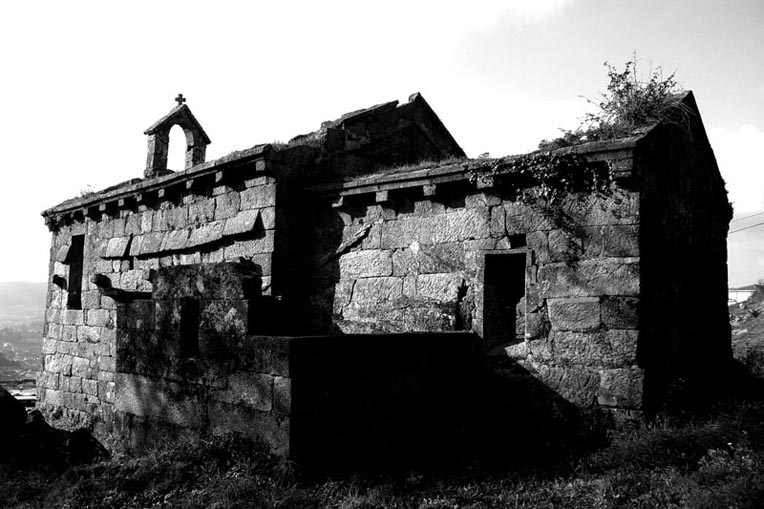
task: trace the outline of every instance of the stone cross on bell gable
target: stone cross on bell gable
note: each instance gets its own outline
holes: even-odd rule
[[[183,97],[182,93],[179,93],[175,100],[178,104],[179,106],[186,102],[186,98]]]

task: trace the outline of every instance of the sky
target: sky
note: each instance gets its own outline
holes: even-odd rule
[[[175,95],[181,93],[213,142],[207,149],[207,161],[259,143],[289,140],[347,112],[421,92],[470,158],[487,152],[494,157],[532,151],[541,139],[558,136],[560,128],[575,128],[588,107],[585,97],[596,99],[607,83],[605,60],[620,69],[636,54],[643,72],[658,67],[694,92],[735,212],[731,230],[764,222],[764,215],[743,219],[764,209],[764,59],[764,3],[760,0],[472,0],[468,2],[396,0],[381,2],[337,1],[208,2],[186,1],[41,1],[1,3],[0,8],[0,144],[3,168],[0,189],[0,281],[46,281],[51,237],[39,213],[85,190],[97,190],[142,175],[146,157],[145,129],[173,108]],[[764,279],[764,224],[729,235],[730,286],[740,286]],[[171,134],[170,168],[182,167],[182,134]]]

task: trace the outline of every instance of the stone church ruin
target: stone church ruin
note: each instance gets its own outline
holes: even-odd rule
[[[345,449],[362,456],[428,446],[423,439],[435,428],[454,436],[465,404],[483,391],[481,370],[492,370],[497,377],[542,387],[537,403],[544,407],[546,397],[618,419],[642,418],[658,412],[678,387],[702,382],[721,360],[731,358],[726,303],[726,234],[732,211],[692,93],[681,101],[692,112],[686,123],[659,123],[629,137],[519,156],[469,159],[421,95],[349,113],[285,144],[263,144],[205,162],[208,137],[180,95],[177,107],[147,130],[148,152],[145,175],[96,193],[68,200],[42,213],[52,234],[49,286],[41,372],[38,381],[39,406],[54,423],[89,426],[108,446],[131,449],[178,434],[236,432],[261,441],[273,452],[291,458],[329,458]],[[168,130],[176,124],[184,130],[187,145],[184,169],[167,169]]]

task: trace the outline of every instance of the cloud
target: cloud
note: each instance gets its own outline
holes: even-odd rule
[[[764,209],[764,165],[760,156],[760,147],[764,146],[764,130],[754,125],[748,124],[735,129],[719,128],[710,129],[708,133],[720,170],[726,182],[730,200],[733,204],[736,216],[760,211]]]

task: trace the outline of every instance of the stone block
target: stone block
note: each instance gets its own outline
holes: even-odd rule
[[[588,226],[622,224],[639,224],[639,193],[618,189],[608,198],[589,195],[572,195],[565,197],[559,205],[561,209],[568,217],[572,223],[581,226]]]
[[[98,383],[96,380],[92,380],[82,379],[82,393],[94,396],[98,396]]]
[[[61,313],[60,309],[54,308],[48,308],[46,311],[46,322],[56,324],[61,324]]]
[[[87,310],[101,307],[101,296],[100,291],[96,290],[87,290],[82,292],[81,297],[81,302],[83,309]]]
[[[61,337],[60,335],[62,341],[71,342],[77,342],[77,326],[71,325],[64,325],[61,330]]]
[[[44,338],[42,344],[41,353],[45,355],[51,355],[57,353],[57,346],[59,342],[55,339],[49,338]]]
[[[251,178],[244,178],[244,186],[247,188],[257,187],[272,184],[274,181],[273,177],[263,176]]]
[[[215,199],[201,199],[188,205],[188,224],[191,226],[199,226],[213,221],[215,209]]]
[[[275,207],[265,207],[260,210],[260,216],[262,223],[264,229],[269,230],[275,229],[276,225],[276,211]]]
[[[639,256],[640,252],[639,247],[639,225],[616,225],[612,226],[607,226],[603,227],[603,255],[609,257],[634,257]]]
[[[230,405],[226,403],[211,401],[208,407],[210,431],[216,435],[233,431],[263,444],[269,452],[277,456],[288,457],[289,453],[289,419],[285,417],[239,406]]]
[[[204,422],[206,416],[206,412],[197,395],[186,385],[177,383],[157,380],[142,376],[123,373],[116,373],[116,392],[114,400],[115,410],[138,416],[145,417],[189,428],[200,428]]]
[[[630,366],[636,363],[637,339],[637,331],[631,330],[606,330],[608,331],[587,332],[552,331],[549,340],[553,354],[553,362],[557,364],[571,364],[595,367],[615,367]]]
[[[150,292],[152,288],[150,282],[146,278],[147,274],[142,270],[137,270],[133,269],[122,273],[120,276],[118,288],[128,291]]]
[[[602,321],[605,327],[612,329],[636,329],[638,326],[638,309],[639,299],[635,297],[621,297],[610,296],[602,298],[601,306],[602,312]]]
[[[489,227],[491,237],[500,238],[507,235],[506,226],[506,209],[501,205],[497,205],[490,208],[490,222]]]
[[[60,277],[67,278],[68,276],[68,266],[62,263],[58,262],[54,262],[53,267],[53,274]]]
[[[101,341],[101,332],[103,329],[103,327],[86,326],[81,326],[77,328],[77,341],[83,343],[97,343]]]
[[[556,330],[577,331],[596,330],[601,326],[600,301],[599,297],[586,297],[582,298],[575,298],[547,299],[549,317],[552,328]]]
[[[270,253],[274,251],[274,230],[267,230],[262,238],[235,241],[233,245],[226,246],[224,250],[224,260],[234,260],[239,257],[250,258],[256,254],[266,253]]]
[[[234,217],[239,211],[241,207],[241,195],[237,192],[228,192],[215,197],[215,205],[214,220],[218,221]]]
[[[237,215],[226,220],[223,232],[223,236],[235,235],[250,232],[254,230],[260,213],[257,209],[252,210],[244,210],[238,213]]]
[[[441,243],[467,241],[465,240],[486,239],[490,237],[489,215],[488,208],[477,208],[475,209],[463,209],[431,217],[432,221],[431,242],[436,244]]]
[[[130,245],[129,254],[131,257],[135,257],[141,254],[143,246],[144,235],[137,235],[133,237]],[[110,268],[106,270],[99,268],[97,272],[104,273],[113,269]]]
[[[62,264],[66,262],[70,248],[70,244],[66,244],[61,246],[55,251],[54,260],[57,262]]]
[[[405,217],[394,221],[389,221],[382,223],[380,244],[381,248],[386,249],[402,248],[407,247],[416,241],[419,244],[432,244],[432,224],[431,217],[424,218],[420,217]]]
[[[195,247],[217,241],[222,239],[225,222],[223,221],[215,221],[210,223],[199,226],[192,230],[189,236],[187,243],[187,248]]]
[[[246,407],[265,412],[271,412],[273,404],[274,377],[268,374],[238,372],[227,376],[227,388],[217,391],[213,395],[213,399],[233,405]]]
[[[410,274],[415,274],[419,272],[419,261],[417,255],[421,246],[415,241],[409,248],[396,249],[392,251],[392,260],[393,270],[392,275],[397,276],[404,276]]]
[[[45,389],[44,392],[44,400],[45,404],[54,407],[62,405],[62,392],[57,390]]]
[[[125,219],[125,235],[139,235],[141,232],[141,214],[131,213]]]
[[[260,253],[254,254],[251,258],[251,260],[256,266],[260,268],[261,274],[263,276],[271,276],[272,261],[273,253]]]
[[[545,231],[534,231],[536,232],[531,232],[526,235],[526,239],[527,245],[531,252],[535,263],[545,264],[548,263],[550,258],[549,253],[549,246],[548,233]]]
[[[422,274],[416,277],[416,292],[418,297],[432,300],[440,302],[456,302],[461,288],[464,281],[460,274],[442,273],[444,274]]]
[[[368,277],[391,276],[393,268],[392,253],[388,250],[360,250],[358,251],[352,251],[341,256],[339,260],[340,276],[343,279],[356,279],[362,277]]]
[[[242,191],[240,197],[242,210],[249,209],[256,209],[273,206],[275,205],[276,188],[276,184],[268,184],[262,186],[252,187]]]
[[[490,192],[482,192],[465,196],[465,208],[480,208],[490,206],[500,205],[502,201],[500,197]]]
[[[611,369],[600,371],[600,377],[601,379],[598,394],[598,403],[603,406],[627,408],[641,408],[642,404],[644,380],[644,373],[642,369],[635,367],[628,368]]]
[[[525,234],[535,231],[553,229],[552,223],[544,213],[544,209],[539,206],[531,206],[518,201],[516,202],[505,202],[503,206],[505,210],[505,223],[506,233],[510,235]]]
[[[200,264],[202,261],[201,253],[197,251],[198,252],[186,253],[180,253],[178,256],[179,263],[177,264],[183,265]]]
[[[555,229],[548,232],[548,238],[549,260],[553,262],[569,262],[577,260],[581,258],[583,253],[583,241],[575,233],[559,229]]]
[[[72,366],[71,371],[72,375],[77,376],[81,378],[90,378],[92,373],[90,365],[90,360],[86,358],[78,357],[74,357],[70,360],[72,361]]]
[[[334,285],[333,300],[333,313],[340,313],[343,308],[350,304],[355,284],[355,280],[349,279],[343,279]],[[330,286],[329,290],[331,290]]]
[[[292,411],[292,398],[291,379],[286,377],[275,377],[273,383],[273,411],[280,415],[289,416]]]
[[[60,386],[61,390],[67,392],[79,393],[82,392],[82,378],[75,376],[61,376]]]
[[[534,366],[537,372],[535,376],[549,388],[563,398],[577,405],[588,407],[594,406],[597,401],[600,388],[600,377],[598,373],[584,368],[562,367],[540,365]]]
[[[86,315],[85,324],[89,326],[103,327],[108,326],[114,327],[114,324],[111,320],[111,315],[109,310],[103,309],[90,309],[86,311]]]
[[[229,334],[246,334],[248,326],[248,301],[242,300],[208,300],[204,299],[200,301],[200,308],[199,327],[201,331],[208,331]]]
[[[175,300],[163,299],[155,301],[155,322],[156,330],[163,330],[176,331],[180,330],[182,300]]]
[[[396,211],[388,205],[378,204],[369,204],[366,209],[366,219],[371,222],[386,221],[392,221],[397,218]]]
[[[139,255],[146,255],[160,253],[166,236],[165,232],[154,232],[143,235],[142,237]]]
[[[257,289],[258,277],[254,271],[248,267],[233,263],[222,263],[209,265],[183,266],[161,268],[152,275],[153,290],[153,297],[158,300],[192,298],[223,299],[243,299],[257,296]],[[135,301],[133,307],[139,303],[147,302],[149,306],[148,310],[153,316],[154,310],[152,301]]]
[[[44,371],[39,374],[37,378],[37,383],[38,387],[46,388],[47,389],[58,390],[60,385],[60,374],[46,371]]]
[[[85,311],[81,310],[68,309],[64,312],[62,321],[63,325],[73,326],[82,325],[84,324],[84,312]]]
[[[371,278],[363,278],[356,281],[353,291],[352,302],[359,305],[367,305],[384,301],[389,301],[402,297],[402,291],[403,279],[399,277],[373,277]]]
[[[417,268],[419,273],[426,274],[463,272],[465,269],[465,257],[464,246],[460,243],[449,243],[447,244],[438,244],[430,246],[421,246],[416,253]]]
[[[638,259],[628,258],[605,258],[582,261],[576,264],[554,263],[543,265],[539,270],[538,277],[541,288],[541,295],[545,298],[595,296],[615,295],[630,296],[639,295],[639,264]]]
[[[140,213],[140,233],[144,234],[152,232],[153,224],[153,214],[154,214],[152,210],[147,210]]]
[[[99,368],[98,379],[113,380],[113,374],[116,370],[116,358],[111,355],[102,355],[98,357],[98,366]]]
[[[97,383],[97,397],[104,401],[109,402],[114,402],[116,393],[116,384],[112,381],[100,381],[100,379]]]
[[[185,229],[189,224],[189,214],[188,207],[182,206],[169,208],[165,213],[168,227],[172,230],[176,230]]]
[[[183,229],[178,230],[173,230],[168,232],[164,238],[162,247],[162,251],[177,251],[185,249],[187,246],[190,234],[189,230]]]
[[[158,210],[155,210],[152,216],[152,226],[151,231],[156,232],[167,232],[170,228],[168,222],[168,214],[169,210],[164,207]],[[166,202],[162,204],[164,206]]]
[[[207,251],[201,252],[202,263],[209,264],[220,263],[224,261],[224,247],[219,248],[208,252]]]
[[[433,200],[420,200],[414,202],[414,214],[425,216],[430,215],[436,214],[440,214],[445,212],[445,207],[443,204]]]

